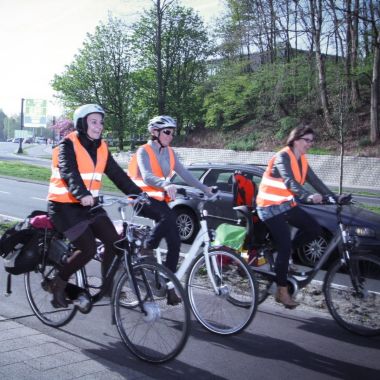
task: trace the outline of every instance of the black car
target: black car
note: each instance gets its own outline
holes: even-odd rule
[[[239,222],[236,212],[233,208],[233,174],[237,169],[248,176],[258,186],[265,168],[256,165],[244,164],[239,165],[233,164],[205,163],[201,164],[196,163],[187,167],[194,176],[207,186],[217,186],[220,191],[220,199],[215,202],[206,203],[206,208],[208,212],[210,227],[215,228],[221,223],[228,223],[235,224]],[[344,223],[350,225],[357,238],[358,244],[358,251],[380,253],[380,215],[352,205],[345,206],[342,214]],[[323,228],[323,232],[320,237],[299,249],[298,255],[302,263],[310,266],[314,265],[326,248],[337,227],[337,223],[334,205],[300,205],[315,218]],[[177,222],[180,232],[181,240],[185,243],[191,243],[197,234],[199,227],[199,217],[196,200],[189,200],[178,197],[175,201],[169,203],[170,207],[176,211],[177,217]],[[171,182],[179,187],[187,187],[180,176],[174,175]]]

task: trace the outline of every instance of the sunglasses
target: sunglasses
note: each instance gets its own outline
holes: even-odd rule
[[[164,129],[166,130],[162,130],[162,134],[163,133],[169,136],[170,135],[174,135],[174,130],[168,129]]]
[[[315,141],[313,139],[305,138],[301,137],[300,139],[304,140],[306,143],[311,144]]]

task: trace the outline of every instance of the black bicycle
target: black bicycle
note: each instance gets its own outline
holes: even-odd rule
[[[296,295],[299,290],[309,285],[337,249],[340,257],[328,267],[323,282],[323,290],[328,310],[337,323],[346,329],[358,335],[373,336],[380,334],[380,259],[374,255],[355,253],[356,242],[349,225],[345,225],[342,220],[341,213],[343,206],[351,203],[351,195],[341,196],[336,200],[331,197],[325,200],[325,204],[335,204],[338,227],[333,237],[322,256],[313,269],[303,272],[293,272],[288,274],[288,287],[291,294]],[[262,259],[267,264],[251,266],[259,286],[259,303],[263,302],[272,291],[272,285],[276,278],[274,267],[276,252],[272,245],[269,234],[264,241],[258,246],[256,260]],[[245,206],[238,206],[233,208],[246,220],[247,231],[248,237],[253,233],[252,212],[255,211]]]
[[[122,340],[130,351],[142,360],[154,363],[160,363],[170,360],[180,353],[188,339],[190,324],[190,310],[185,293],[179,281],[168,269],[152,260],[139,256],[136,249],[140,241],[141,227],[126,221],[126,208],[132,205],[134,215],[149,200],[145,193],[138,196],[132,195],[122,198],[111,198],[100,206],[107,206],[117,203],[122,220],[122,228],[119,239],[115,244],[116,254],[107,273],[103,284],[98,276],[88,275],[90,269],[85,267],[74,274],[69,280],[66,292],[69,303],[68,307],[56,309],[52,306],[51,280],[58,271],[62,258],[75,252],[75,247],[53,229],[47,230],[40,241],[41,261],[36,270],[25,274],[25,286],[27,298],[34,313],[44,324],[55,327],[60,327],[70,322],[78,310],[85,314],[90,312],[93,305],[99,301],[111,290],[112,323],[115,323]],[[174,306],[167,303],[167,292],[172,289],[181,297],[182,302]],[[101,255],[96,255],[98,260]]]

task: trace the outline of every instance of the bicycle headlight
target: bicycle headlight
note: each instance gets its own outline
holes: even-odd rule
[[[351,234],[355,235],[359,237],[376,237],[376,233],[372,228],[368,227],[352,226],[350,229]]]

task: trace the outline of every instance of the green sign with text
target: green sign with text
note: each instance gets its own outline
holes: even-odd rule
[[[47,124],[47,100],[29,99],[25,99],[24,118],[24,127],[35,128],[46,128]]]

